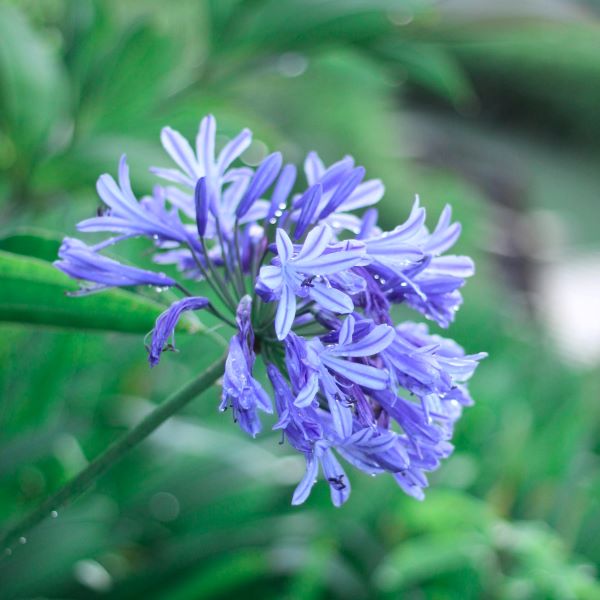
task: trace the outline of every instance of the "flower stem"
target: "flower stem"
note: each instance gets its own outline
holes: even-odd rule
[[[0,536],[0,547],[9,546],[35,526],[60,508],[73,501],[88,490],[98,479],[124,456],[153,432],[169,418],[197,396],[207,390],[223,374],[226,357],[225,355],[211,365],[199,375],[170,396],[128,432],[113,443],[76,476],[31,512]]]

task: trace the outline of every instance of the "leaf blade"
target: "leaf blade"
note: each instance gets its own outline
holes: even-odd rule
[[[139,295],[123,290],[110,290],[88,296],[76,298],[68,297],[66,293],[78,290],[77,285],[47,262],[33,257],[23,256],[0,250],[0,279],[2,283],[2,293],[0,297],[0,321],[5,321],[65,328],[86,329],[127,333],[146,333],[153,328],[155,320],[165,307],[159,303]],[[192,326],[182,321],[184,327],[190,330]]]

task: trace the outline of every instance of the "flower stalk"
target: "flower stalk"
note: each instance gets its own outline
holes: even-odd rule
[[[226,357],[223,356],[212,364],[196,377],[170,396],[128,432],[116,441],[90,463],[77,475],[35,509],[6,531],[0,537],[0,547],[9,548],[31,529],[63,507],[71,503],[90,489],[99,478],[166,421],[191,401],[211,387],[223,374]]]

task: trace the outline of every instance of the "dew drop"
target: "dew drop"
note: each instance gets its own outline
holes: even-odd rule
[[[52,510],[50,514],[51,518],[55,519],[56,518],[58,517],[58,512],[56,510]]]
[[[280,210],[284,210],[286,208],[286,204],[287,203],[283,202],[279,204],[278,207]]]
[[[19,538],[19,542],[22,546],[23,545],[27,543],[27,538],[23,536]]]
[[[271,218],[269,221],[270,224],[273,225],[277,222],[277,219],[275,218]]]
[[[279,57],[277,61],[276,68],[282,76],[290,78],[297,77],[304,73],[308,66],[308,59],[302,54],[294,52],[286,52]]]
[[[4,550],[4,554],[7,556],[11,556],[12,554],[12,550],[11,548],[7,548]]]
[[[274,213],[275,217],[281,217],[282,213],[283,214],[281,210],[278,210]]]

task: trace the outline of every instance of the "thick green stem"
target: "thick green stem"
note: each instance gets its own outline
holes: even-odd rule
[[[106,472],[132,449],[145,439],[169,418],[197,396],[206,390],[223,375],[226,357],[223,356],[195,378],[169,397],[144,418],[132,429],[111,445],[76,476],[34,510],[0,536],[0,549],[4,546],[9,547],[32,528],[51,515],[57,516],[55,511],[71,502],[88,490],[102,474]]]

